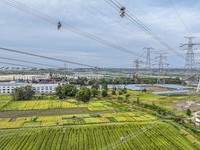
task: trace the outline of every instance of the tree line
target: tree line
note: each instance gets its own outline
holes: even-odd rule
[[[133,77],[125,77],[109,78],[92,79],[89,79],[85,77],[80,77],[76,79],[68,79],[68,80],[70,84],[79,85],[93,85],[95,83],[101,84],[105,83],[110,84],[156,84],[158,79],[156,78],[147,77],[143,78]],[[177,77],[175,78],[162,78],[162,80],[164,80],[166,84],[181,84],[184,82]]]
[[[66,84],[61,86],[57,86],[55,90],[56,91],[55,95],[60,99],[75,98],[79,101],[81,101],[85,103],[90,101],[91,97],[96,97],[100,94],[103,96],[101,97],[106,97],[108,94],[107,95],[108,87],[106,83],[104,84],[102,84],[102,89],[100,92],[100,87],[98,84],[94,84],[89,88],[85,86],[80,86],[80,88],[77,88],[77,86],[72,84]],[[27,85],[29,86],[19,87],[15,88],[15,91],[12,96],[13,96],[13,100],[17,101],[24,100],[30,100],[35,97],[39,97],[34,95],[36,94],[35,93],[31,86]]]
[[[102,86],[101,95],[102,97],[106,97],[108,95],[107,93],[108,89],[107,85],[110,84],[153,84],[157,83],[157,79],[148,77],[148,78],[125,77],[111,78],[89,79],[85,77],[80,77],[77,79],[69,79],[69,84],[64,85],[62,86],[58,86],[56,89],[56,94],[59,98],[60,99],[64,99],[70,97],[76,97],[78,101],[79,100],[84,102],[88,102],[89,101],[91,97],[96,97],[100,92],[99,88],[100,84]],[[15,93],[13,95],[13,100],[31,100],[35,93],[32,89],[31,86],[26,86],[24,87],[20,87],[15,89]],[[164,79],[165,83],[172,84],[181,84],[182,82],[178,77],[176,78],[168,78]],[[112,89],[112,95],[116,95],[116,87]],[[121,90],[120,90],[118,95],[120,95],[125,92]],[[77,89],[76,85],[80,85],[80,89]],[[90,89],[85,86],[91,86],[91,88]]]

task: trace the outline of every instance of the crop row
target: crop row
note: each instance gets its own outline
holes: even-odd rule
[[[64,150],[68,149],[73,150],[86,150],[109,149],[139,149],[143,150],[150,149],[166,149],[175,150],[179,149],[182,150],[197,149],[184,137],[179,133],[179,131],[172,126],[165,123],[160,123],[155,126],[149,130],[138,135],[136,133],[141,130],[145,127],[149,125],[149,123],[126,123],[122,125],[104,125],[86,126],[66,127],[48,128],[30,129],[18,130],[10,132],[4,131],[0,132],[0,149],[5,150],[9,149],[16,150],[18,149],[23,150],[32,150],[45,149],[54,150],[59,149]],[[125,137],[125,143],[120,143],[120,139],[121,135]]]
[[[12,100],[12,98],[13,97],[9,96],[0,95],[0,108],[4,107],[8,102]]]

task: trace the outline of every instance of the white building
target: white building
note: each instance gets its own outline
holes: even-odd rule
[[[59,84],[33,84],[31,85],[33,90],[37,93],[44,93],[48,94],[55,93],[55,90],[58,85]]]
[[[14,93],[14,89],[17,87],[20,87],[28,85],[24,83],[20,83],[11,81],[11,82],[4,83],[0,83],[0,94],[9,94]]]
[[[1,81],[8,80],[30,80],[33,81],[31,80],[45,79],[49,79],[49,74],[44,74],[46,75],[0,75],[0,79]]]
[[[17,87],[21,87],[29,85],[33,87],[32,88],[36,93],[40,93],[49,94],[55,93],[55,91],[56,87],[60,85],[66,84],[68,83],[54,83],[50,84],[46,83],[42,84],[33,84],[21,83],[13,81],[5,83],[0,83],[0,94],[9,94],[14,93],[14,89]]]

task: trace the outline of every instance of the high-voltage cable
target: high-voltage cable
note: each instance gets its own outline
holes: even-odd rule
[[[67,23],[61,21],[57,19],[45,14],[34,9],[28,6],[13,0],[0,0],[0,2],[4,3],[10,6],[20,10],[24,12],[34,16],[48,22],[57,26],[59,22],[62,24],[62,28],[80,35],[84,37],[95,41],[102,44],[106,45],[115,49],[121,51],[134,55],[138,57],[140,54],[137,53],[129,50],[125,48],[107,41],[101,38],[95,36],[78,28],[71,25]]]

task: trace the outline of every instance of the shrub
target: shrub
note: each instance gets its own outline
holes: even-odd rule
[[[107,95],[107,90],[103,90],[102,93],[102,97],[106,97],[108,94]]]
[[[36,121],[38,117],[37,116],[33,116],[31,120],[33,122],[35,122]]]

